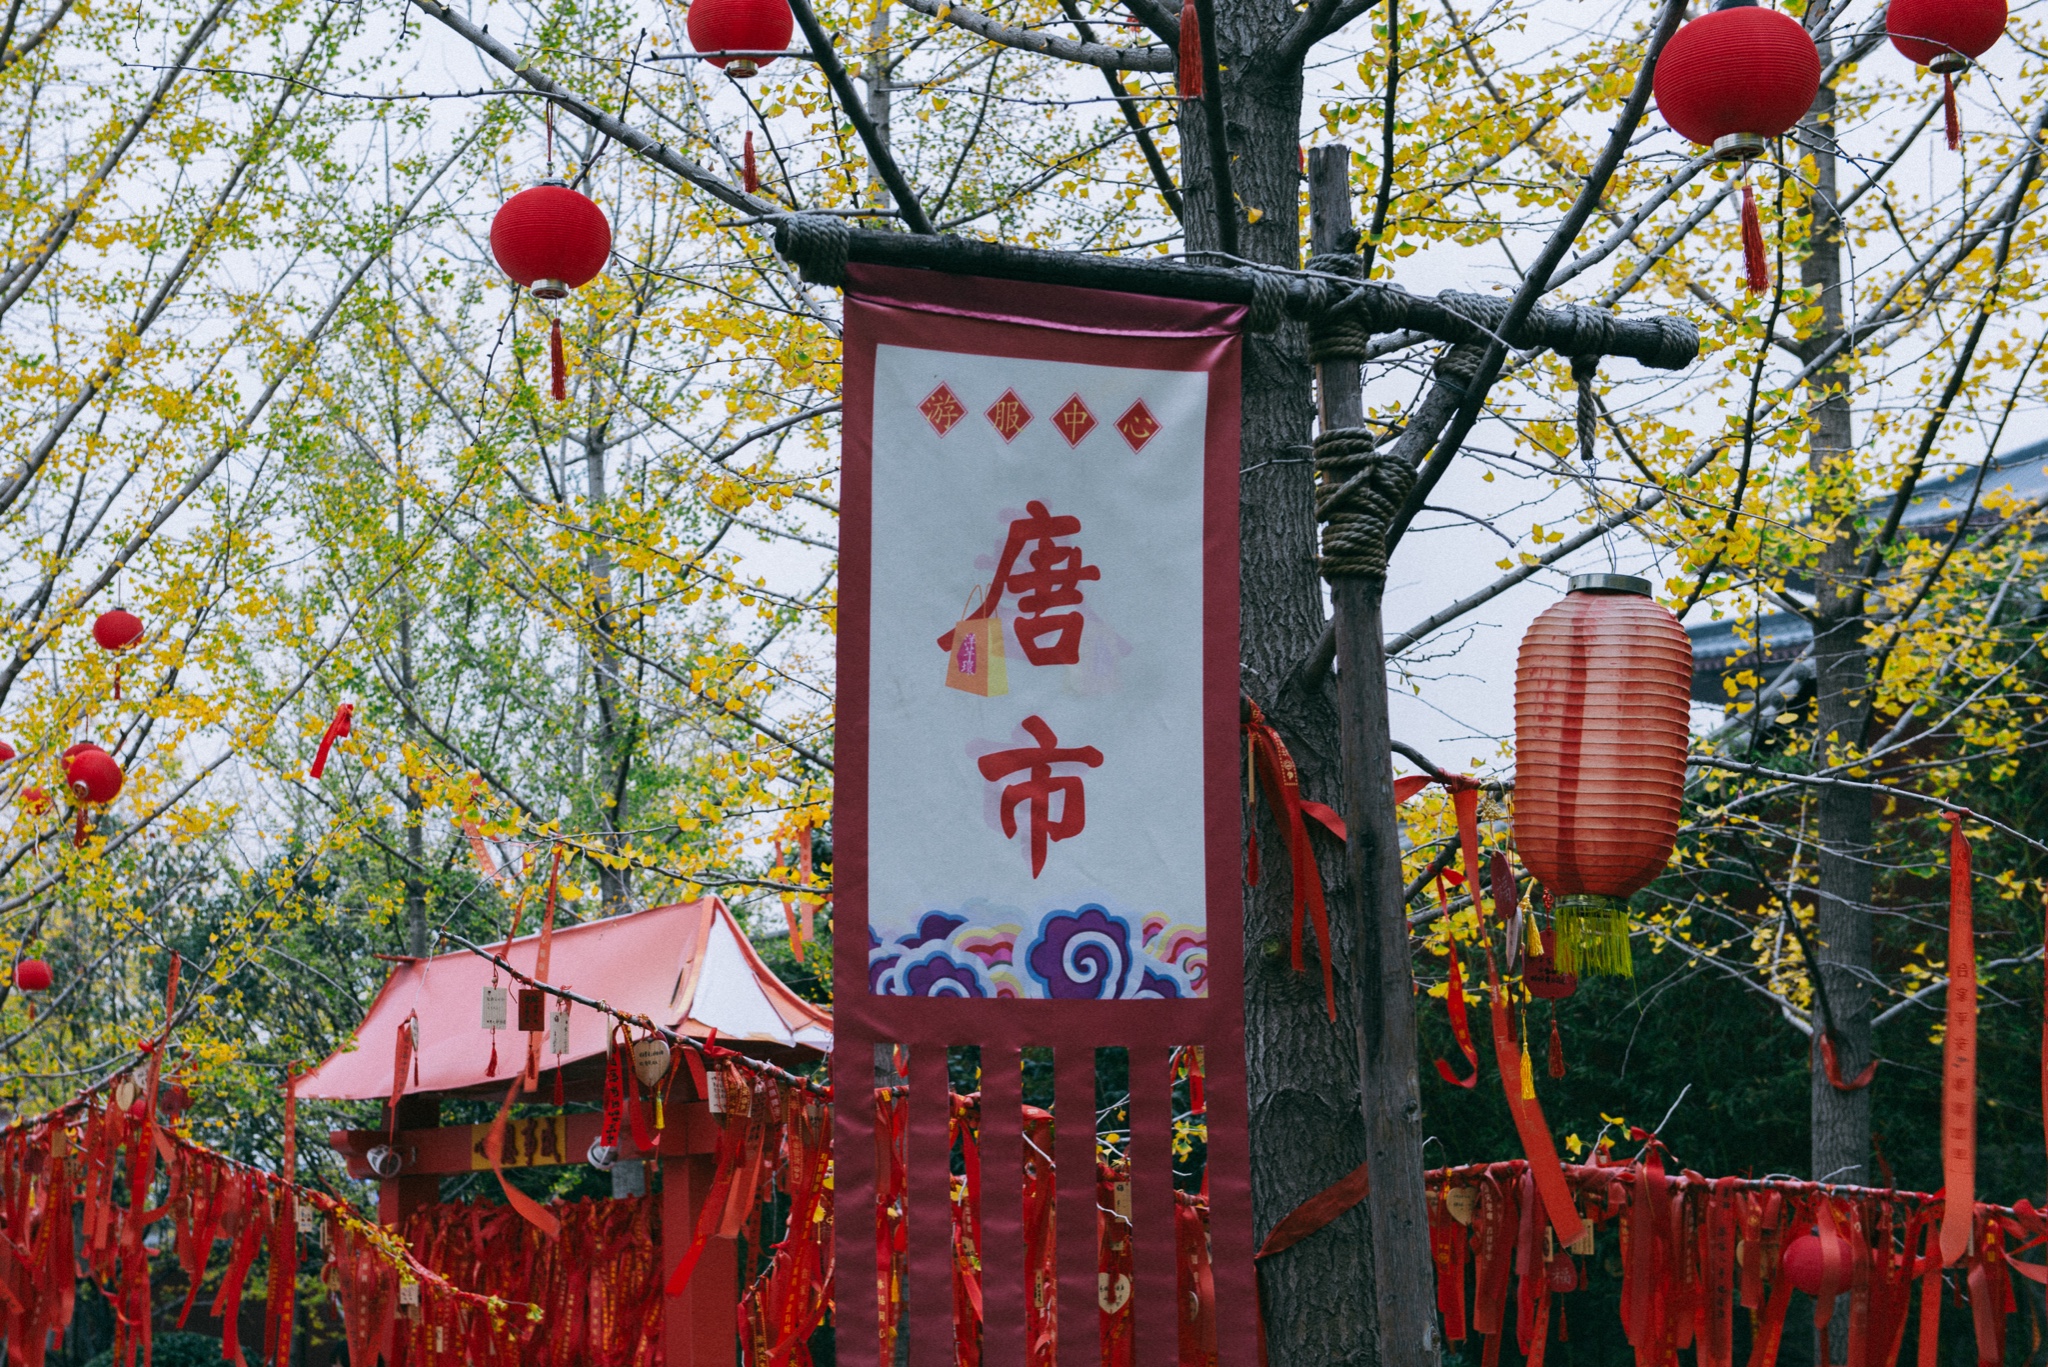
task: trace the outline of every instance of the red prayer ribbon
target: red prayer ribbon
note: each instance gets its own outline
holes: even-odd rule
[[[343,703],[338,708],[323,734],[308,772],[310,778],[317,780],[322,777],[332,748],[336,741],[352,734],[353,704]]]
[[[1317,868],[1304,817],[1312,818],[1341,841],[1348,839],[1346,824],[1331,807],[1301,797],[1298,770],[1276,729],[1267,722],[1257,704],[1246,698],[1247,719],[1241,724],[1252,754],[1255,772],[1263,779],[1269,805],[1287,843],[1293,883],[1292,968],[1304,973],[1303,938],[1305,916],[1312,919],[1322,951],[1322,973],[1328,1020],[1337,1020],[1329,923],[1320,873]],[[1247,821],[1248,886],[1260,880],[1255,824]]]
[[[1948,961],[1947,1017],[1943,1050],[1942,1144],[1945,1199],[1940,1241],[1943,1265],[1953,1265],[1971,1250],[1974,1199],[1977,1024],[1977,1001],[1971,879],[1971,852],[1960,814],[1950,812],[1950,915]]]
[[[1568,1246],[1578,1241],[1586,1229],[1566,1184],[1553,1139],[1537,1100],[1532,1096],[1525,1098],[1518,1046],[1507,1008],[1506,997],[1489,941],[1487,948],[1489,989],[1495,1051],[1508,1104],[1538,1192],[1559,1241]]]
[[[1447,1000],[1447,1011],[1455,1039],[1471,1071],[1469,1078],[1460,1079],[1449,1062],[1441,1058],[1435,1060],[1436,1069],[1446,1081],[1461,1088],[1470,1089],[1476,1086],[1480,1073],[1478,1049],[1471,1033],[1461,965],[1462,953],[1456,942],[1451,942]]]
[[[548,1238],[558,1237],[562,1224],[555,1215],[509,1182],[505,1177],[502,1159],[505,1131],[510,1109],[521,1088],[521,1081],[516,1079],[507,1090],[485,1139],[485,1154],[492,1170],[511,1207]]]

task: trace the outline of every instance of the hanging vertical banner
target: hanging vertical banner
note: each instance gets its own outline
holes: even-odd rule
[[[912,1367],[954,1363],[948,1087],[965,1091],[951,1048],[979,1048],[982,1360],[986,1367],[1025,1367],[1027,1298],[1036,1323],[1056,1300],[1063,1363],[1097,1360],[1096,1049],[1128,1049],[1136,1364],[1180,1361],[1169,1057],[1180,1046],[1202,1046],[1206,1069],[1208,1195],[1218,1304],[1246,1307],[1217,1329],[1222,1364],[1255,1362],[1242,1050],[1237,517],[1241,308],[855,264],[847,273],[835,811],[835,1044],[838,1350],[849,1363],[876,1363],[886,1316],[907,1302]],[[1055,1288],[1025,1284],[1021,1048],[1052,1050],[1059,1245]],[[907,1286],[898,1286],[874,1224],[853,1214],[876,1201],[876,1108],[854,1103],[897,1072],[878,1045],[905,1047],[909,1112]]]

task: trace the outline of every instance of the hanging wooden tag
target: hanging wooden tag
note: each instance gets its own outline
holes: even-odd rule
[[[523,1032],[538,1032],[544,1028],[546,1008],[546,994],[538,988],[521,987],[518,996],[518,1029]]]
[[[565,1007],[552,1013],[549,1019],[550,1039],[550,1051],[557,1055],[563,1055],[570,1051],[570,1018],[568,1009]]]
[[[672,1064],[672,1056],[669,1044],[660,1038],[648,1038],[636,1042],[632,1048],[632,1053],[635,1075],[643,1086],[654,1087],[668,1074]]]
[[[725,1081],[721,1071],[715,1070],[708,1074],[706,1086],[708,1109],[711,1114],[724,1114],[727,1108],[727,1097]]]
[[[399,1283],[398,1303],[402,1307],[418,1307],[421,1303],[421,1294],[420,1285],[416,1280],[401,1279]]]
[[[506,1029],[509,1019],[509,991],[505,988],[493,985],[485,987],[482,992],[481,1027],[486,1030]]]
[[[1444,1191],[1443,1199],[1446,1212],[1461,1225],[1471,1225],[1480,1197],[1475,1187],[1449,1187]]]

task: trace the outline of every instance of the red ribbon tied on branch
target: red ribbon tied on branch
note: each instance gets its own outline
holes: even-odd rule
[[[308,772],[312,779],[317,780],[322,777],[332,748],[336,741],[350,735],[352,731],[353,704],[343,703],[338,708],[323,734]]]
[[[1945,818],[1950,825],[1950,910],[1947,1006],[1943,1061],[1942,1144],[1945,1202],[1940,1234],[1942,1264],[1953,1265],[1971,1249],[1975,1189],[1977,994],[1973,923],[1971,848],[1959,814],[1949,813]]]
[[[1254,792],[1262,778],[1271,811],[1287,843],[1293,883],[1291,962],[1295,972],[1305,972],[1303,941],[1305,919],[1312,918],[1322,951],[1322,974],[1328,1020],[1336,1020],[1331,938],[1324,892],[1304,818],[1312,818],[1340,841],[1348,840],[1346,824],[1334,809],[1301,796],[1298,770],[1276,729],[1266,721],[1258,704],[1245,697],[1243,729],[1250,754]],[[1254,822],[1247,820],[1247,885],[1256,885],[1260,877],[1258,847]]]

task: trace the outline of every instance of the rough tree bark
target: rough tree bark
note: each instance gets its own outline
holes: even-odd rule
[[[608,501],[608,427],[601,421],[584,439],[587,515],[594,533],[586,564],[594,629],[591,654],[597,721],[593,736],[593,777],[607,785],[595,794],[595,813],[606,848],[615,855],[622,853],[622,831],[638,716],[621,682],[618,653],[609,642],[615,630],[613,564],[601,527]],[[603,914],[610,917],[630,911],[631,868],[623,865],[600,867]]]
[[[1362,1040],[1358,972],[1362,926],[1332,914],[1339,1020],[1325,1019],[1319,964],[1296,976],[1287,961],[1292,892],[1281,834],[1262,805],[1252,814],[1269,871],[1245,903],[1245,987],[1253,1200],[1257,1238],[1297,1204],[1354,1170],[1367,1156],[1359,1081]],[[1291,322],[1272,335],[1247,337],[1244,360],[1241,465],[1241,677],[1244,690],[1267,711],[1295,756],[1307,795],[1341,807],[1343,790],[1338,720],[1329,689],[1286,690],[1286,680],[1315,647],[1326,623],[1314,552],[1317,539],[1309,445],[1315,408],[1304,330]],[[1272,56],[1299,14],[1286,0],[1231,0],[1214,6],[1216,47],[1241,257],[1269,266],[1299,268],[1301,70]],[[1332,1367],[1380,1362],[1368,1212],[1357,1206],[1324,1231],[1260,1265],[1269,1360],[1277,1367]],[[1209,134],[1199,105],[1189,102],[1180,121],[1186,240],[1190,254],[1220,249]],[[1351,904],[1341,849],[1318,837],[1319,860],[1333,914]]]
[[[1871,795],[1851,788],[1823,787],[1815,801],[1818,840],[1814,945],[1841,1076],[1854,1077],[1871,1056],[1871,840],[1873,825]],[[1817,682],[1815,761],[1823,763],[1828,752],[1862,747],[1868,666],[1861,640],[1865,625],[1855,505],[1833,506],[1825,492],[1814,510],[1817,524],[1829,526],[1831,539],[1821,555],[1811,612]],[[1834,206],[1838,198],[1833,89],[1824,86],[1796,135],[1800,150],[1814,159],[1815,177],[1807,208],[1810,247],[1801,265],[1801,283],[1821,296],[1820,322],[1802,342],[1809,358],[1838,343],[1845,331],[1843,238]],[[1816,1027],[1811,1044],[1811,1177],[1817,1181],[1867,1183],[1871,1127],[1871,1090],[1837,1091],[1829,1081],[1819,1052],[1824,1030]],[[1852,415],[1848,398],[1849,366],[1846,349],[1809,381],[1813,425],[1809,437],[1809,467],[1818,487],[1826,491],[1853,456]],[[1847,1358],[1847,1297],[1837,1307],[1828,1359],[1839,1363]],[[1831,59],[1834,43],[1825,31],[1816,35],[1824,69]]]

